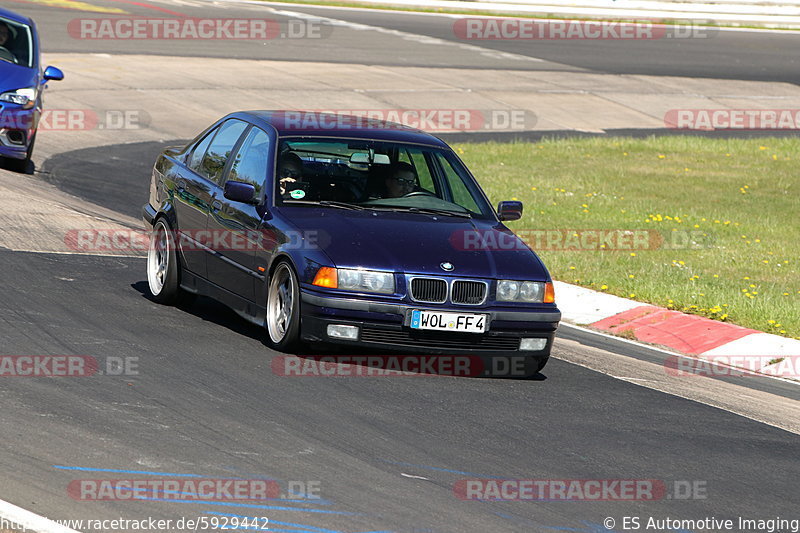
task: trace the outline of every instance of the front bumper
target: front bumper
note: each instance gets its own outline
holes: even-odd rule
[[[26,159],[31,140],[34,134],[38,120],[39,110],[35,108],[27,110],[19,108],[12,108],[7,105],[0,105],[0,156],[15,159]]]
[[[516,355],[544,358],[549,356],[556,330],[561,317],[560,311],[554,307],[532,311],[518,311],[488,308],[472,309],[448,308],[447,311],[484,314],[488,315],[489,327],[484,334],[444,332],[411,329],[409,325],[412,309],[430,309],[422,304],[389,303],[325,296],[301,289],[302,300],[301,311],[301,336],[305,341],[345,344],[368,348],[433,354],[503,356]],[[329,337],[326,330],[329,324],[358,326],[359,330],[358,339],[350,340]],[[536,351],[520,350],[520,342],[522,338],[546,339],[545,349]]]
[[[27,158],[27,154],[28,148],[27,144],[24,146],[5,146],[0,144],[0,156],[12,159],[16,159],[23,160]]]

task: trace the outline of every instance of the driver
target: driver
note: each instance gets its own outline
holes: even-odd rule
[[[391,198],[397,198],[402,197],[414,191],[416,183],[416,173],[414,168],[411,164],[404,162],[398,162],[392,167],[391,171],[385,180],[385,184],[387,193],[386,197]]]
[[[0,46],[5,47],[9,39],[10,35],[10,30],[8,26],[4,21],[0,21]]]
[[[12,40],[14,36],[10,27],[4,21],[0,21],[0,59],[17,62],[14,55],[8,48],[8,45],[12,44]]]
[[[292,184],[302,180],[303,168],[303,163],[301,158],[293,152],[286,152],[280,156],[278,164],[277,175],[279,182],[279,188],[282,195],[286,193],[290,189],[295,188]]]

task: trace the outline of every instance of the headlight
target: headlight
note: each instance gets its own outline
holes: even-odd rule
[[[394,275],[391,273],[363,270],[347,269],[338,269],[338,288],[347,290],[351,290],[361,292],[370,292],[388,294],[395,293]]]
[[[36,96],[36,89],[31,87],[32,88],[23,88],[7,92],[0,94],[0,101],[3,101],[22,105],[24,109],[32,108],[35,102]]]
[[[521,285],[519,293],[519,299],[524,301],[533,302],[541,302],[543,298],[544,287],[544,283],[530,282],[526,282]]]
[[[501,301],[515,301],[519,293],[519,287],[520,283],[518,282],[506,280],[502,280],[498,282],[497,295],[497,299]]]
[[[553,287],[552,283],[525,281],[499,280],[497,287],[497,301],[514,301],[534,303],[552,303],[555,301]]]
[[[337,269],[330,267],[321,267],[314,279],[313,284],[320,286],[360,292],[391,294],[395,292],[394,274],[390,273],[357,269]]]

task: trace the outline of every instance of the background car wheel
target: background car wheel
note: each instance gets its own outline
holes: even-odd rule
[[[151,236],[147,261],[147,273],[149,289],[154,299],[158,302],[164,304],[173,304],[177,302],[179,290],[179,265],[175,251],[174,235],[166,221],[162,218],[155,223]]]
[[[296,274],[290,265],[282,260],[275,268],[270,278],[267,300],[266,318],[267,338],[268,344],[277,351],[288,352],[296,349],[299,343],[300,319],[300,293]]]

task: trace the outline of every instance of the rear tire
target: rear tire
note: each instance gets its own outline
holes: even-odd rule
[[[268,345],[277,351],[286,352],[291,352],[297,349],[299,345],[300,323],[300,292],[296,274],[287,261],[280,261],[273,271],[270,277],[267,299],[266,319],[267,339]]]
[[[171,305],[176,303],[180,292],[179,281],[180,266],[177,259],[174,234],[165,219],[160,218],[156,221],[151,235],[147,261],[147,273],[149,289],[155,301],[162,304]]]

